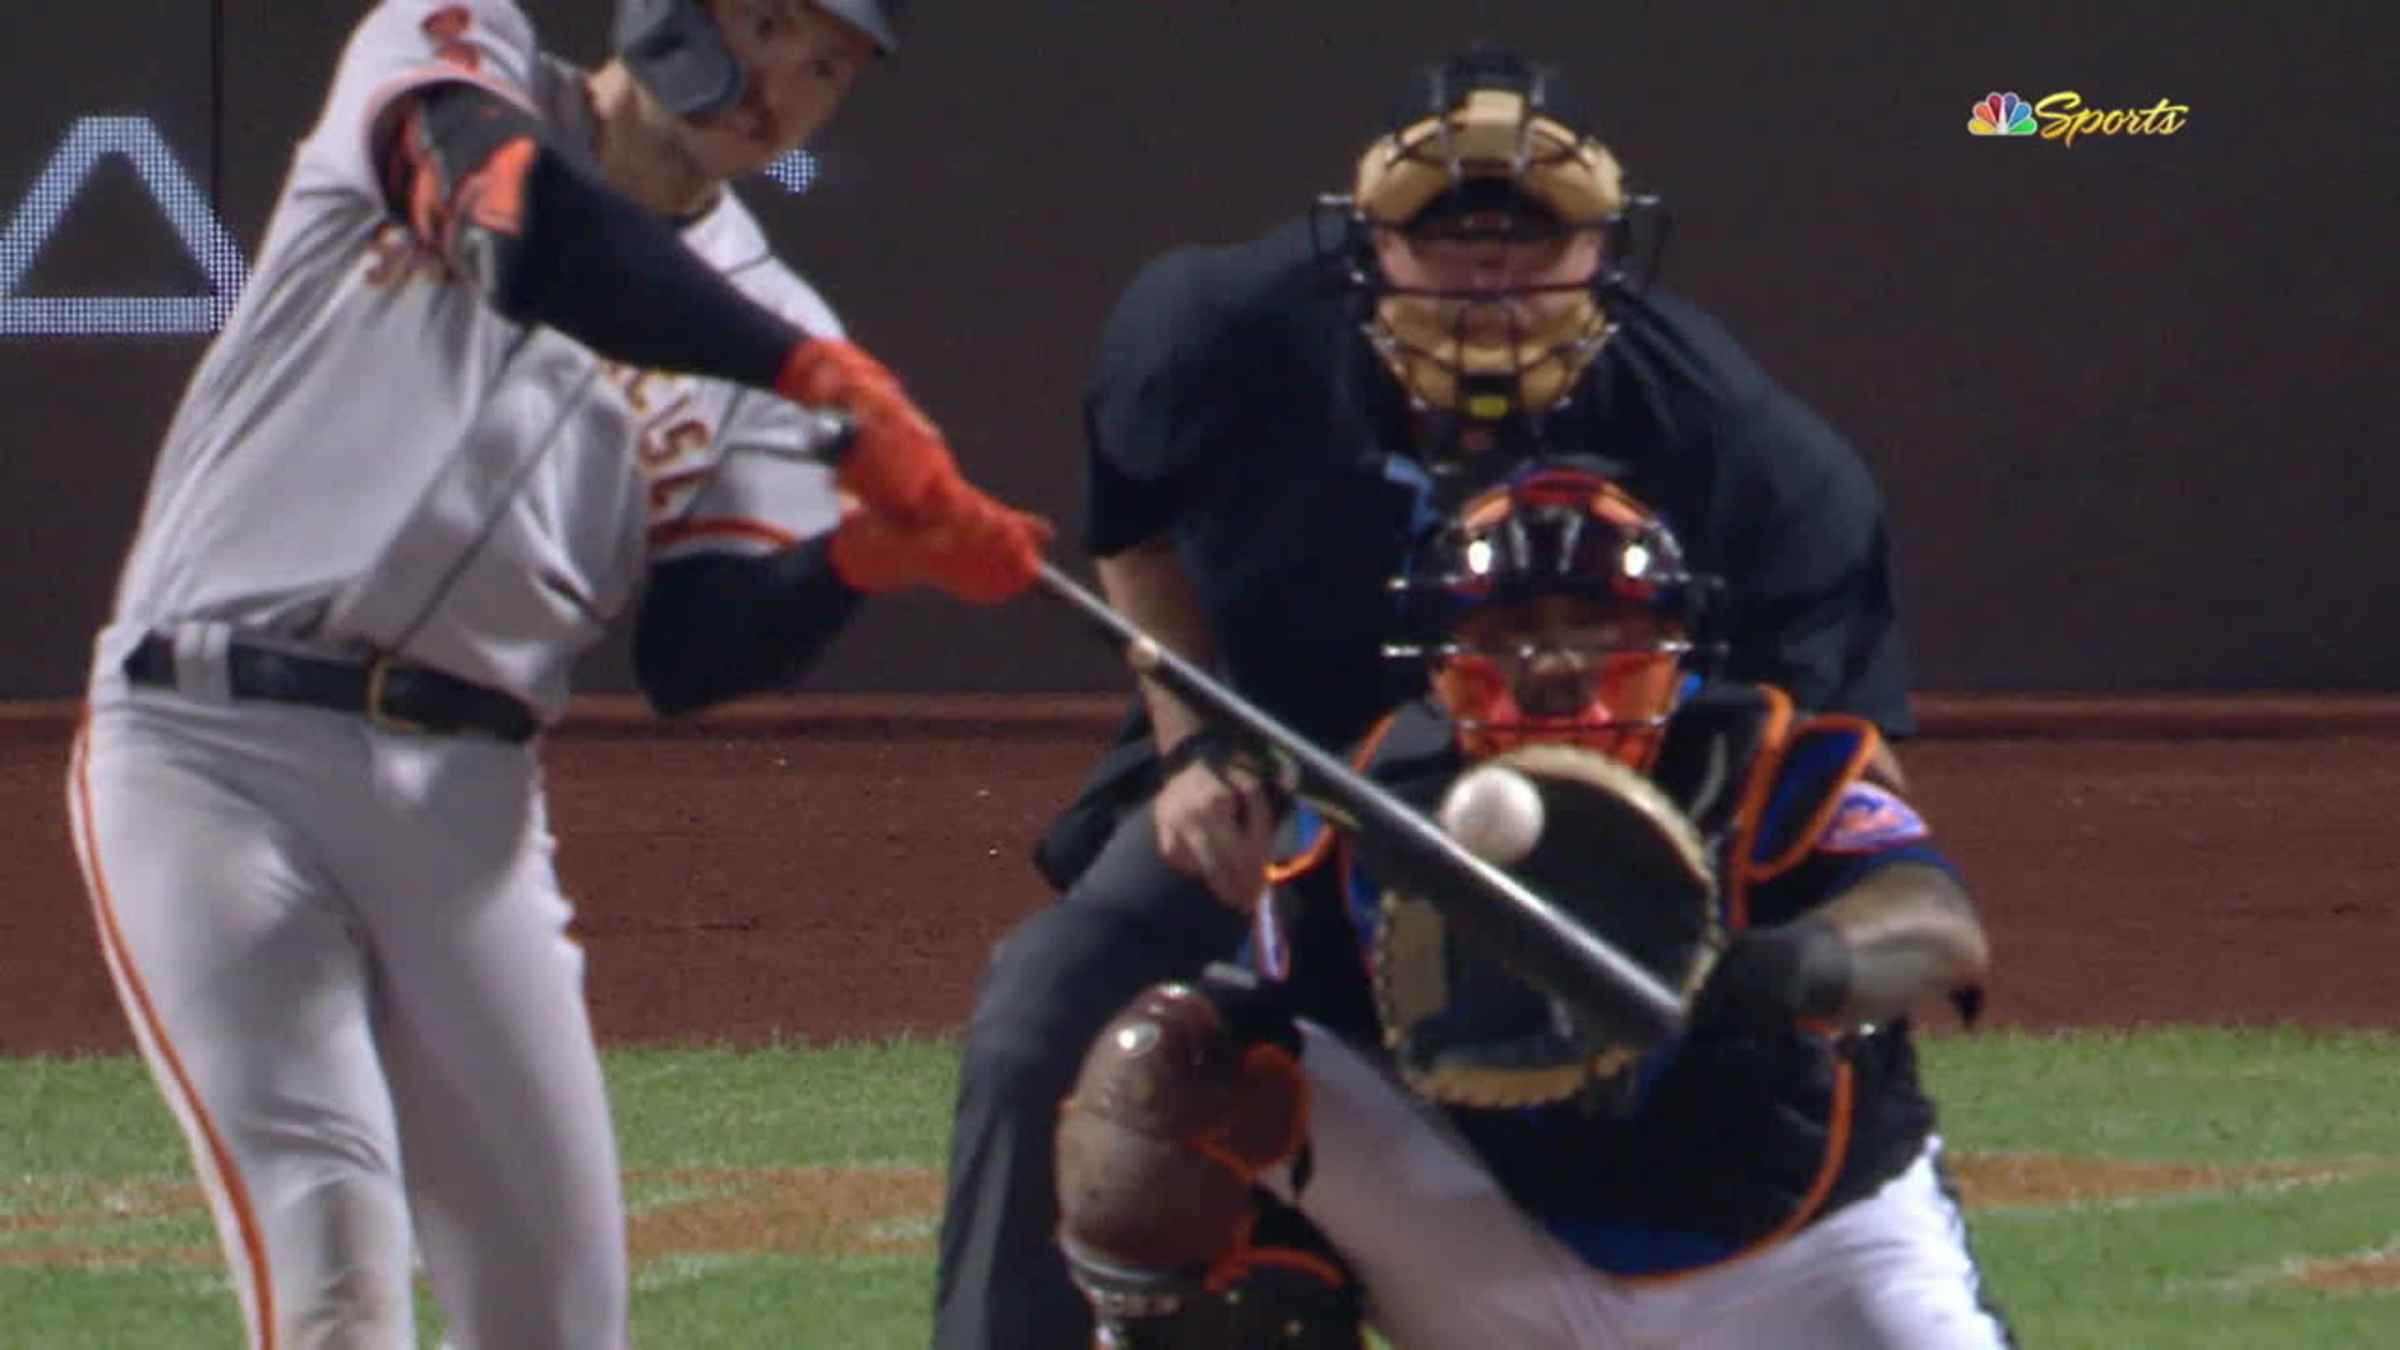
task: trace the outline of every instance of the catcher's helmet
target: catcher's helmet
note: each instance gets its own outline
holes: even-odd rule
[[[1431,537],[1394,588],[1404,596],[1410,628],[1430,640],[1386,649],[1388,655],[1427,662],[1435,696],[1456,723],[1462,750],[1477,760],[1532,743],[1567,743],[1599,751],[1637,768],[1647,768],[1694,665],[1714,579],[1688,569],[1676,537],[1658,515],[1604,476],[1569,459],[1530,463],[1471,499]]]
[[[1578,379],[1614,329],[1604,303],[1614,294],[1639,290],[1655,270],[1660,236],[1636,222],[1659,211],[1657,197],[1629,191],[1616,158],[1569,112],[1556,75],[1502,49],[1481,47],[1451,57],[1421,74],[1412,107],[1361,157],[1351,194],[1324,198],[1320,206],[1336,216],[1347,282],[1361,299],[1366,331],[1387,366],[1421,408],[1478,426],[1538,420],[1568,400]],[[1415,238],[1556,238],[1594,232],[1600,236],[1599,264],[1588,276],[1561,283],[1449,291],[1397,285],[1376,258],[1376,231],[1400,230]],[[1570,296],[1573,303],[1526,304],[1541,296]]]
[[[701,0],[619,0],[613,36],[616,55],[661,104],[679,116],[693,120],[721,112],[737,103],[744,92],[745,74]],[[866,33],[883,56],[897,51],[903,0],[808,0],[816,7]]]

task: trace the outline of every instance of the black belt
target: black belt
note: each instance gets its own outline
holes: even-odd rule
[[[511,743],[525,743],[539,728],[537,716],[515,697],[420,666],[399,665],[384,657],[364,664],[300,656],[234,643],[225,655],[233,697],[292,703],[357,714],[385,729],[433,734],[480,733]],[[163,635],[146,636],[124,662],[123,673],[135,684],[173,687],[176,683],[174,642]]]

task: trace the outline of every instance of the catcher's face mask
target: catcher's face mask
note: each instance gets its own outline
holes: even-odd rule
[[[1455,58],[1431,77],[1424,113],[1376,140],[1358,163],[1352,195],[1327,202],[1347,209],[1352,283],[1372,302],[1365,330],[1387,366],[1421,408],[1454,415],[1470,428],[1538,418],[1562,404],[1612,331],[1603,300],[1654,268],[1650,250],[1635,247],[1632,221],[1657,199],[1628,195],[1619,166],[1606,147],[1549,110],[1549,78],[1511,55],[1484,52]]]
[[[1429,662],[1433,692],[1456,725],[1462,752],[1480,760],[1530,744],[1563,743],[1595,750],[1637,769],[1648,769],[1679,696],[1706,580],[1687,571],[1674,537],[1652,512],[1606,479],[1587,470],[1535,466],[1471,500],[1433,543],[1417,572],[1401,584],[1416,593],[1421,620],[1446,635],[1431,647],[1408,649]]]
[[[1470,616],[1438,656],[1433,677],[1434,692],[1458,726],[1462,751],[1481,760],[1529,744],[1565,743],[1597,751],[1639,770],[1650,766],[1666,721],[1676,705],[1683,658],[1691,646],[1678,631],[1663,628],[1649,615],[1564,595],[1490,608]]]

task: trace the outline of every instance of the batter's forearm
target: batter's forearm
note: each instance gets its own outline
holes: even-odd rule
[[[435,85],[397,112],[383,161],[387,201],[424,243],[441,251],[458,273],[472,279],[496,309],[514,320],[553,327],[605,357],[629,365],[721,378],[762,390],[775,390],[808,334],[745,295],[687,248],[668,223],[583,170],[547,141],[548,130],[529,112],[485,88],[461,82]]]
[[[1164,646],[1203,668],[1214,663],[1214,644],[1198,596],[1169,537],[1162,536],[1097,561],[1098,576],[1109,603]],[[1140,687],[1151,717],[1154,742],[1162,753],[1202,728],[1201,719],[1179,699],[1155,682],[1144,680]]]

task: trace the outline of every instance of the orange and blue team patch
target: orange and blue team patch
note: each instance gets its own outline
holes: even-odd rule
[[[1856,781],[1848,786],[1816,846],[1822,852],[1856,854],[1882,851],[1928,838],[1931,832],[1922,817],[1900,797],[1877,784]]]

